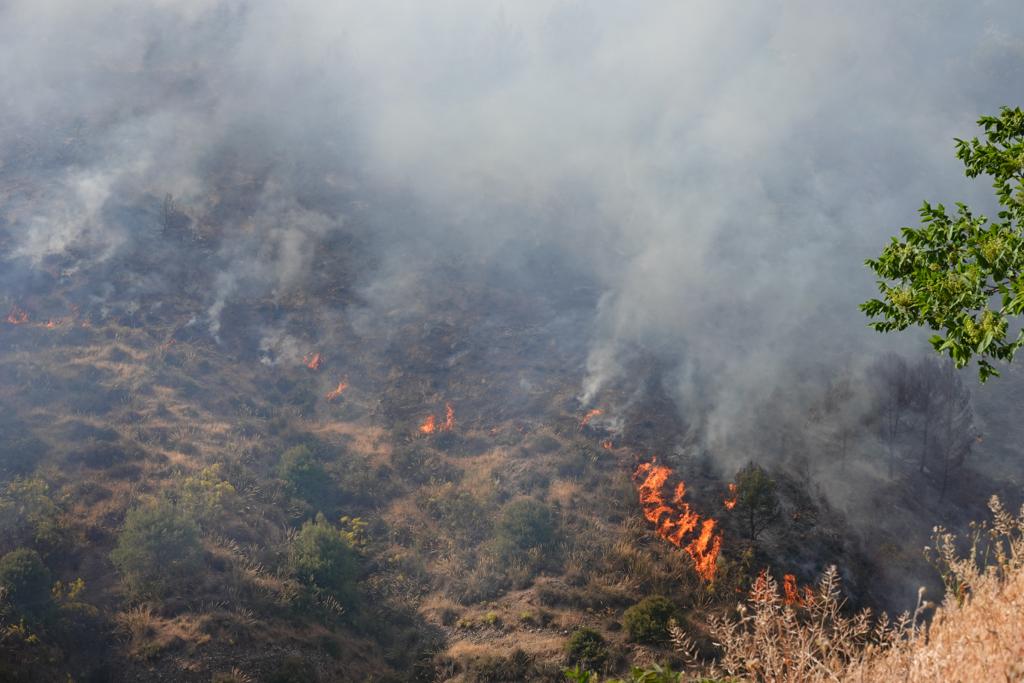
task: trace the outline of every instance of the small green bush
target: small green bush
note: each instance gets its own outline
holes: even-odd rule
[[[579,665],[588,669],[599,670],[603,668],[609,657],[609,653],[606,642],[601,634],[591,628],[582,628],[575,631],[570,638],[566,647],[569,663],[573,665]]]
[[[676,609],[673,603],[665,597],[659,596],[649,596],[626,610],[624,614],[624,625],[631,640],[640,643],[655,644],[665,642],[668,638],[668,625],[670,620],[676,616]]]
[[[321,464],[309,448],[303,445],[290,448],[282,455],[278,470],[279,477],[285,481],[294,495],[308,502],[318,509],[326,509],[330,500],[333,486],[331,479]]]
[[[60,520],[61,511],[51,498],[48,484],[40,477],[24,478],[17,478],[7,484],[0,493],[0,552],[12,550],[20,546],[31,544],[48,554],[60,548],[65,539],[65,532]]]
[[[51,586],[52,582],[50,573],[39,554],[35,550],[20,548],[0,557],[0,588],[5,602],[14,608],[19,616],[42,617],[52,607]],[[0,612],[4,604],[0,601]]]
[[[510,556],[520,554],[532,548],[542,548],[551,544],[555,535],[555,525],[553,515],[548,507],[536,499],[524,498],[509,503],[503,508],[496,530],[496,538],[503,551]]]
[[[328,591],[347,608],[355,599],[355,583],[359,569],[358,556],[350,534],[329,524],[322,514],[318,514],[315,520],[304,524],[292,543],[289,553],[289,568],[300,581]]]
[[[193,518],[178,506],[166,499],[130,510],[111,557],[130,593],[139,596],[160,596],[196,571],[201,566],[201,548],[198,528]]]

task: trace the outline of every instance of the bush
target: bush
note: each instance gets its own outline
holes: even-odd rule
[[[582,628],[575,631],[570,638],[566,648],[570,664],[583,666],[589,669],[599,670],[603,668],[608,658],[609,654],[605,640],[602,635],[593,629]]]
[[[282,455],[278,470],[279,477],[285,481],[294,495],[308,502],[318,509],[325,509],[331,497],[332,487],[331,479],[321,464],[309,448],[303,445],[290,448]]]
[[[351,604],[355,596],[355,582],[359,571],[358,558],[351,534],[336,528],[327,522],[322,514],[318,514],[315,521],[304,523],[289,549],[289,568],[304,583],[328,591],[344,605]]]
[[[115,549],[111,552],[111,559],[120,572],[129,592],[141,596],[159,596],[198,569],[201,561],[201,550],[198,528],[193,518],[178,506],[165,499],[159,502],[135,508],[129,511]]]
[[[535,499],[525,498],[508,503],[503,509],[498,523],[496,537],[501,547],[507,555],[518,555],[532,548],[540,548],[550,545],[555,536],[555,524],[550,509]]]
[[[435,488],[421,503],[424,509],[450,533],[469,541],[479,541],[484,539],[490,531],[491,523],[484,505],[468,491],[455,489],[450,483]]]
[[[625,611],[624,616],[624,625],[631,640],[639,643],[656,644],[665,642],[669,636],[668,629],[669,621],[676,616],[676,609],[672,602],[663,596],[649,596]]]
[[[50,572],[36,551],[25,548],[20,548],[0,557],[0,587],[4,598],[21,616],[40,617],[52,607],[51,586],[52,582]]]
[[[0,494],[0,552],[31,543],[46,553],[56,549],[63,543],[65,534],[60,522],[60,510],[50,497],[48,484],[42,478],[34,477],[26,479],[16,479],[10,482]]]

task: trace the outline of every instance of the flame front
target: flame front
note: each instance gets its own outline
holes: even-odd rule
[[[737,503],[738,497],[737,484],[729,482],[728,487],[729,496],[723,499],[723,505],[728,510],[734,509]]]
[[[318,352],[304,356],[303,361],[309,370],[319,370],[322,365],[322,358],[321,353]]]
[[[455,415],[453,406],[449,403],[445,403],[445,420],[440,425],[435,415],[429,415],[419,426],[419,432],[426,435],[437,433],[449,432],[453,430],[455,426]]]
[[[601,447],[606,450],[612,450],[614,447],[613,441],[609,439],[601,442]]]
[[[783,588],[785,604],[801,607],[810,605],[813,601],[814,596],[812,588],[806,586],[801,590],[794,574],[785,574],[783,580]]]
[[[420,433],[425,434],[433,434],[437,428],[435,415],[430,415],[420,424],[419,429]]]
[[[345,380],[341,380],[335,389],[331,391],[326,394],[326,400],[330,402],[340,398],[344,391],[348,388],[348,384]]]
[[[672,470],[653,461],[640,464],[633,475],[634,481],[639,482],[638,492],[645,518],[656,526],[658,535],[674,545],[683,549],[691,556],[697,573],[707,581],[713,580],[722,540],[721,533],[716,532],[717,522],[712,518],[703,519],[683,500],[686,492],[685,482],[681,481],[674,487],[671,498],[666,499],[665,492]]]
[[[578,430],[581,431],[588,425],[593,418],[603,414],[604,410],[597,408],[589,410],[579,423]]]
[[[6,322],[13,325],[20,325],[28,323],[29,319],[29,316],[27,312],[15,305],[8,314],[6,318]]]

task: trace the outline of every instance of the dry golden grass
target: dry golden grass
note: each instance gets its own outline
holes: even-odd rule
[[[843,613],[836,569],[827,569],[811,599],[801,606],[787,605],[771,575],[762,575],[737,617],[711,618],[709,628],[722,653],[716,663],[700,662],[693,639],[677,625],[671,629],[675,648],[689,663],[691,672],[707,677],[749,681],[871,681],[1024,681],[1024,507],[1016,517],[1006,512],[996,496],[989,501],[993,522],[975,526],[968,554],[958,553],[956,536],[936,527],[934,548],[929,549],[943,574],[948,590],[930,625],[919,619],[927,604],[919,601],[918,611],[890,623],[885,616],[873,620],[867,610],[849,617]]]
[[[939,607],[927,632],[899,644],[883,655],[868,659],[846,671],[842,681],[1024,681],[1024,507],[1015,518],[1004,510],[997,497],[993,497],[989,504],[993,517],[992,527],[979,527],[969,555],[961,557],[956,553],[953,536],[937,528],[935,553],[944,568],[948,590],[944,603]]]

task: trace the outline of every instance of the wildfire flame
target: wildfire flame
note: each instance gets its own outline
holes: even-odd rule
[[[590,422],[593,418],[603,414],[604,410],[597,408],[592,409],[586,413],[579,423],[578,427],[578,431],[582,431]]]
[[[419,426],[419,432],[426,435],[432,434],[436,432],[449,432],[453,430],[455,426],[455,422],[454,407],[449,403],[445,403],[445,421],[439,425],[437,419],[434,415],[429,415]]]
[[[320,369],[322,365],[322,358],[321,353],[317,352],[315,353],[304,356],[303,361],[308,369],[316,371]]]
[[[721,547],[722,535],[715,532],[716,520],[709,518],[703,520],[683,499],[686,493],[685,482],[681,481],[676,485],[670,498],[666,498],[665,492],[672,470],[653,461],[640,464],[633,475],[634,481],[639,482],[639,495],[645,518],[655,525],[659,536],[688,553],[693,560],[697,573],[706,580],[711,581],[715,575],[717,559]]]
[[[13,325],[21,325],[29,322],[29,316],[27,312],[15,305],[8,314],[5,321]]]
[[[803,606],[810,605],[813,601],[813,592],[811,588],[806,586],[801,591],[794,574],[784,574],[783,583],[784,600],[786,605]]]
[[[601,442],[601,447],[606,450],[612,450],[614,447],[612,440],[608,439],[610,440],[605,440]]]
[[[731,510],[735,508],[738,499],[737,484],[729,482],[728,487],[729,496],[723,499],[723,505],[727,510]]]
[[[348,388],[348,384],[345,380],[341,380],[335,389],[331,391],[326,394],[326,400],[330,402],[340,398],[344,391]]]

